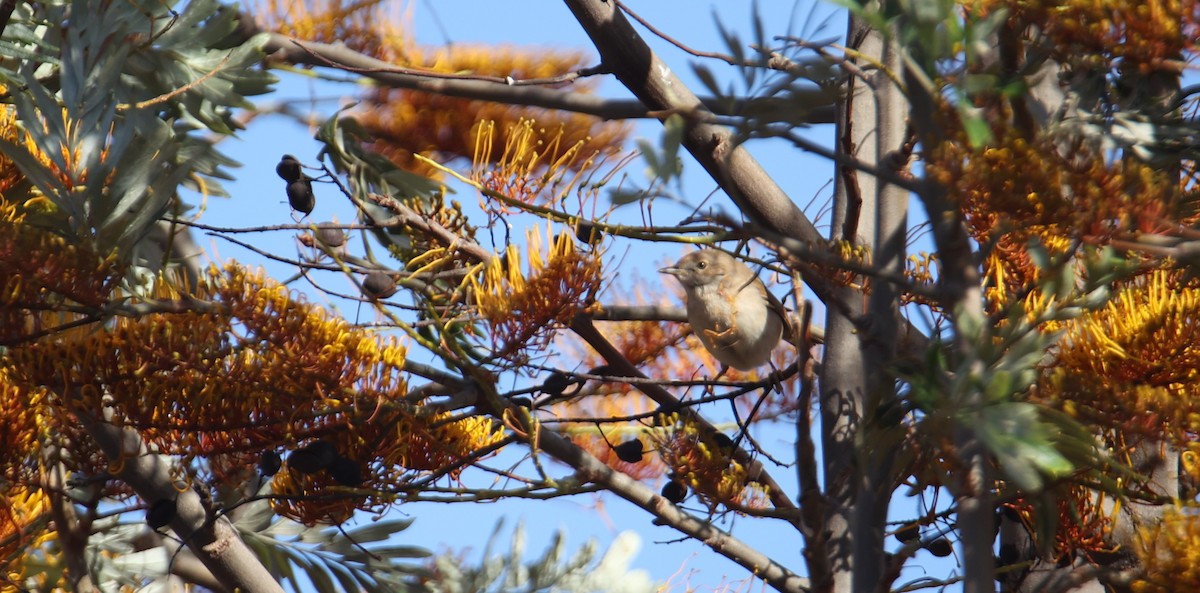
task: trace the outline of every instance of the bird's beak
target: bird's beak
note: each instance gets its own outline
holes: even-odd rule
[[[659,269],[659,273],[672,275],[678,277],[682,270],[682,269],[674,266],[670,266]]]

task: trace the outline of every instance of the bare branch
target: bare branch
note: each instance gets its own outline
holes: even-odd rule
[[[617,78],[653,112],[680,113],[693,116],[681,142],[750,219],[782,234],[815,244],[823,242],[815,226],[736,139],[731,129],[695,120],[709,117],[711,112],[651,49],[614,4],[595,0],[566,0],[566,4],[591,38],[606,64],[610,65]]]
[[[553,431],[537,431],[538,438],[535,446],[574,468],[581,479],[603,485],[606,489],[654,515],[663,523],[703,543],[715,551],[744,567],[779,591],[785,593],[808,593],[810,580],[800,577],[779,563],[728,533],[689,515],[651,489],[630,477],[605,465],[589,453]]]
[[[447,96],[579,113],[611,120],[656,117],[657,111],[636,100],[606,99],[598,96],[523,84],[510,83],[507,79],[483,80],[478,77],[446,77],[442,74],[397,69],[392,65],[342,46],[298,40],[278,33],[268,33],[270,37],[263,50],[274,60],[295,64],[336,68],[360,74],[389,87],[426,92]],[[705,108],[718,115],[735,115],[748,111],[794,109],[796,100],[795,96],[788,98],[776,98],[731,100],[727,98],[709,99],[704,102]],[[815,106],[805,119],[810,123],[831,123],[833,112],[824,91],[814,90],[807,103]],[[261,31],[248,27],[247,36]],[[251,21],[250,17],[244,17],[243,24]]]
[[[641,378],[645,378],[595,327],[589,318],[579,316],[572,322],[571,329],[584,340],[604,358],[615,375]],[[734,459],[746,466],[749,478],[763,485],[769,494],[772,504],[782,510],[796,510],[796,505],[760,462],[740,447],[734,447],[733,452]],[[636,383],[636,387],[666,410],[675,411],[690,416],[689,420],[696,422],[703,431],[716,432],[715,428],[703,418],[689,408],[684,407],[678,399],[660,386],[652,384]],[[800,530],[805,530],[798,516],[793,516],[790,522]]]

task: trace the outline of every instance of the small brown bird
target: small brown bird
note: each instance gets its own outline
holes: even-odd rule
[[[715,249],[704,249],[687,254],[673,266],[663,268],[659,272],[675,276],[684,287],[687,299],[687,317],[693,331],[707,350],[722,363],[739,370],[751,370],[769,361],[771,352],[780,341],[785,326],[783,306],[769,294],[764,284],[749,267],[726,252]]]

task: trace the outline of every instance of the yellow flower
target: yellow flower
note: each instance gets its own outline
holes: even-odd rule
[[[1200,590],[1200,518],[1195,513],[1195,509],[1166,508],[1161,522],[1148,525],[1140,529],[1135,551],[1143,571],[1141,576],[1131,587],[1137,593],[1168,593]]]
[[[601,260],[595,251],[577,249],[571,235],[565,232],[551,237],[552,226],[547,226],[545,243],[549,243],[548,253],[540,233],[535,228],[528,232],[525,253],[526,272],[521,270],[520,249],[510,244],[503,257],[493,258],[485,268],[481,277],[473,279],[473,293],[479,313],[491,326],[496,356],[515,362],[524,362],[530,351],[542,349],[553,336],[553,330],[569,323],[573,317],[591,307],[602,278]]]

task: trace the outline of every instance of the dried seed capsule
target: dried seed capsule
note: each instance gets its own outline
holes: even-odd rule
[[[315,206],[315,197],[312,190],[311,180],[305,178],[301,178],[287,184],[286,192],[288,197],[289,203],[294,210],[301,212],[307,215],[311,213]]]
[[[390,297],[397,292],[397,286],[395,281],[389,274],[379,271],[371,271],[364,279],[362,285],[362,292],[368,297],[374,299],[382,299]]]
[[[277,165],[276,170],[277,174],[286,182],[290,183],[299,179],[303,176],[301,163],[293,156],[289,154],[284,154]]]
[[[161,499],[154,502],[148,510],[146,514],[146,520],[148,525],[153,529],[159,529],[166,526],[176,514],[177,504],[175,500],[171,499]]]
[[[612,448],[620,460],[629,463],[637,463],[642,460],[644,452],[644,448],[640,439],[631,439]]]
[[[331,223],[319,225],[316,234],[317,240],[330,247],[339,247],[346,243],[346,236],[344,232]]]
[[[675,480],[671,480],[664,485],[661,491],[661,495],[666,499],[674,504],[678,504],[687,498],[688,490],[681,482]]]
[[[282,464],[281,456],[275,451],[269,450],[263,452],[258,465],[258,469],[263,476],[273,476],[278,472]]]

